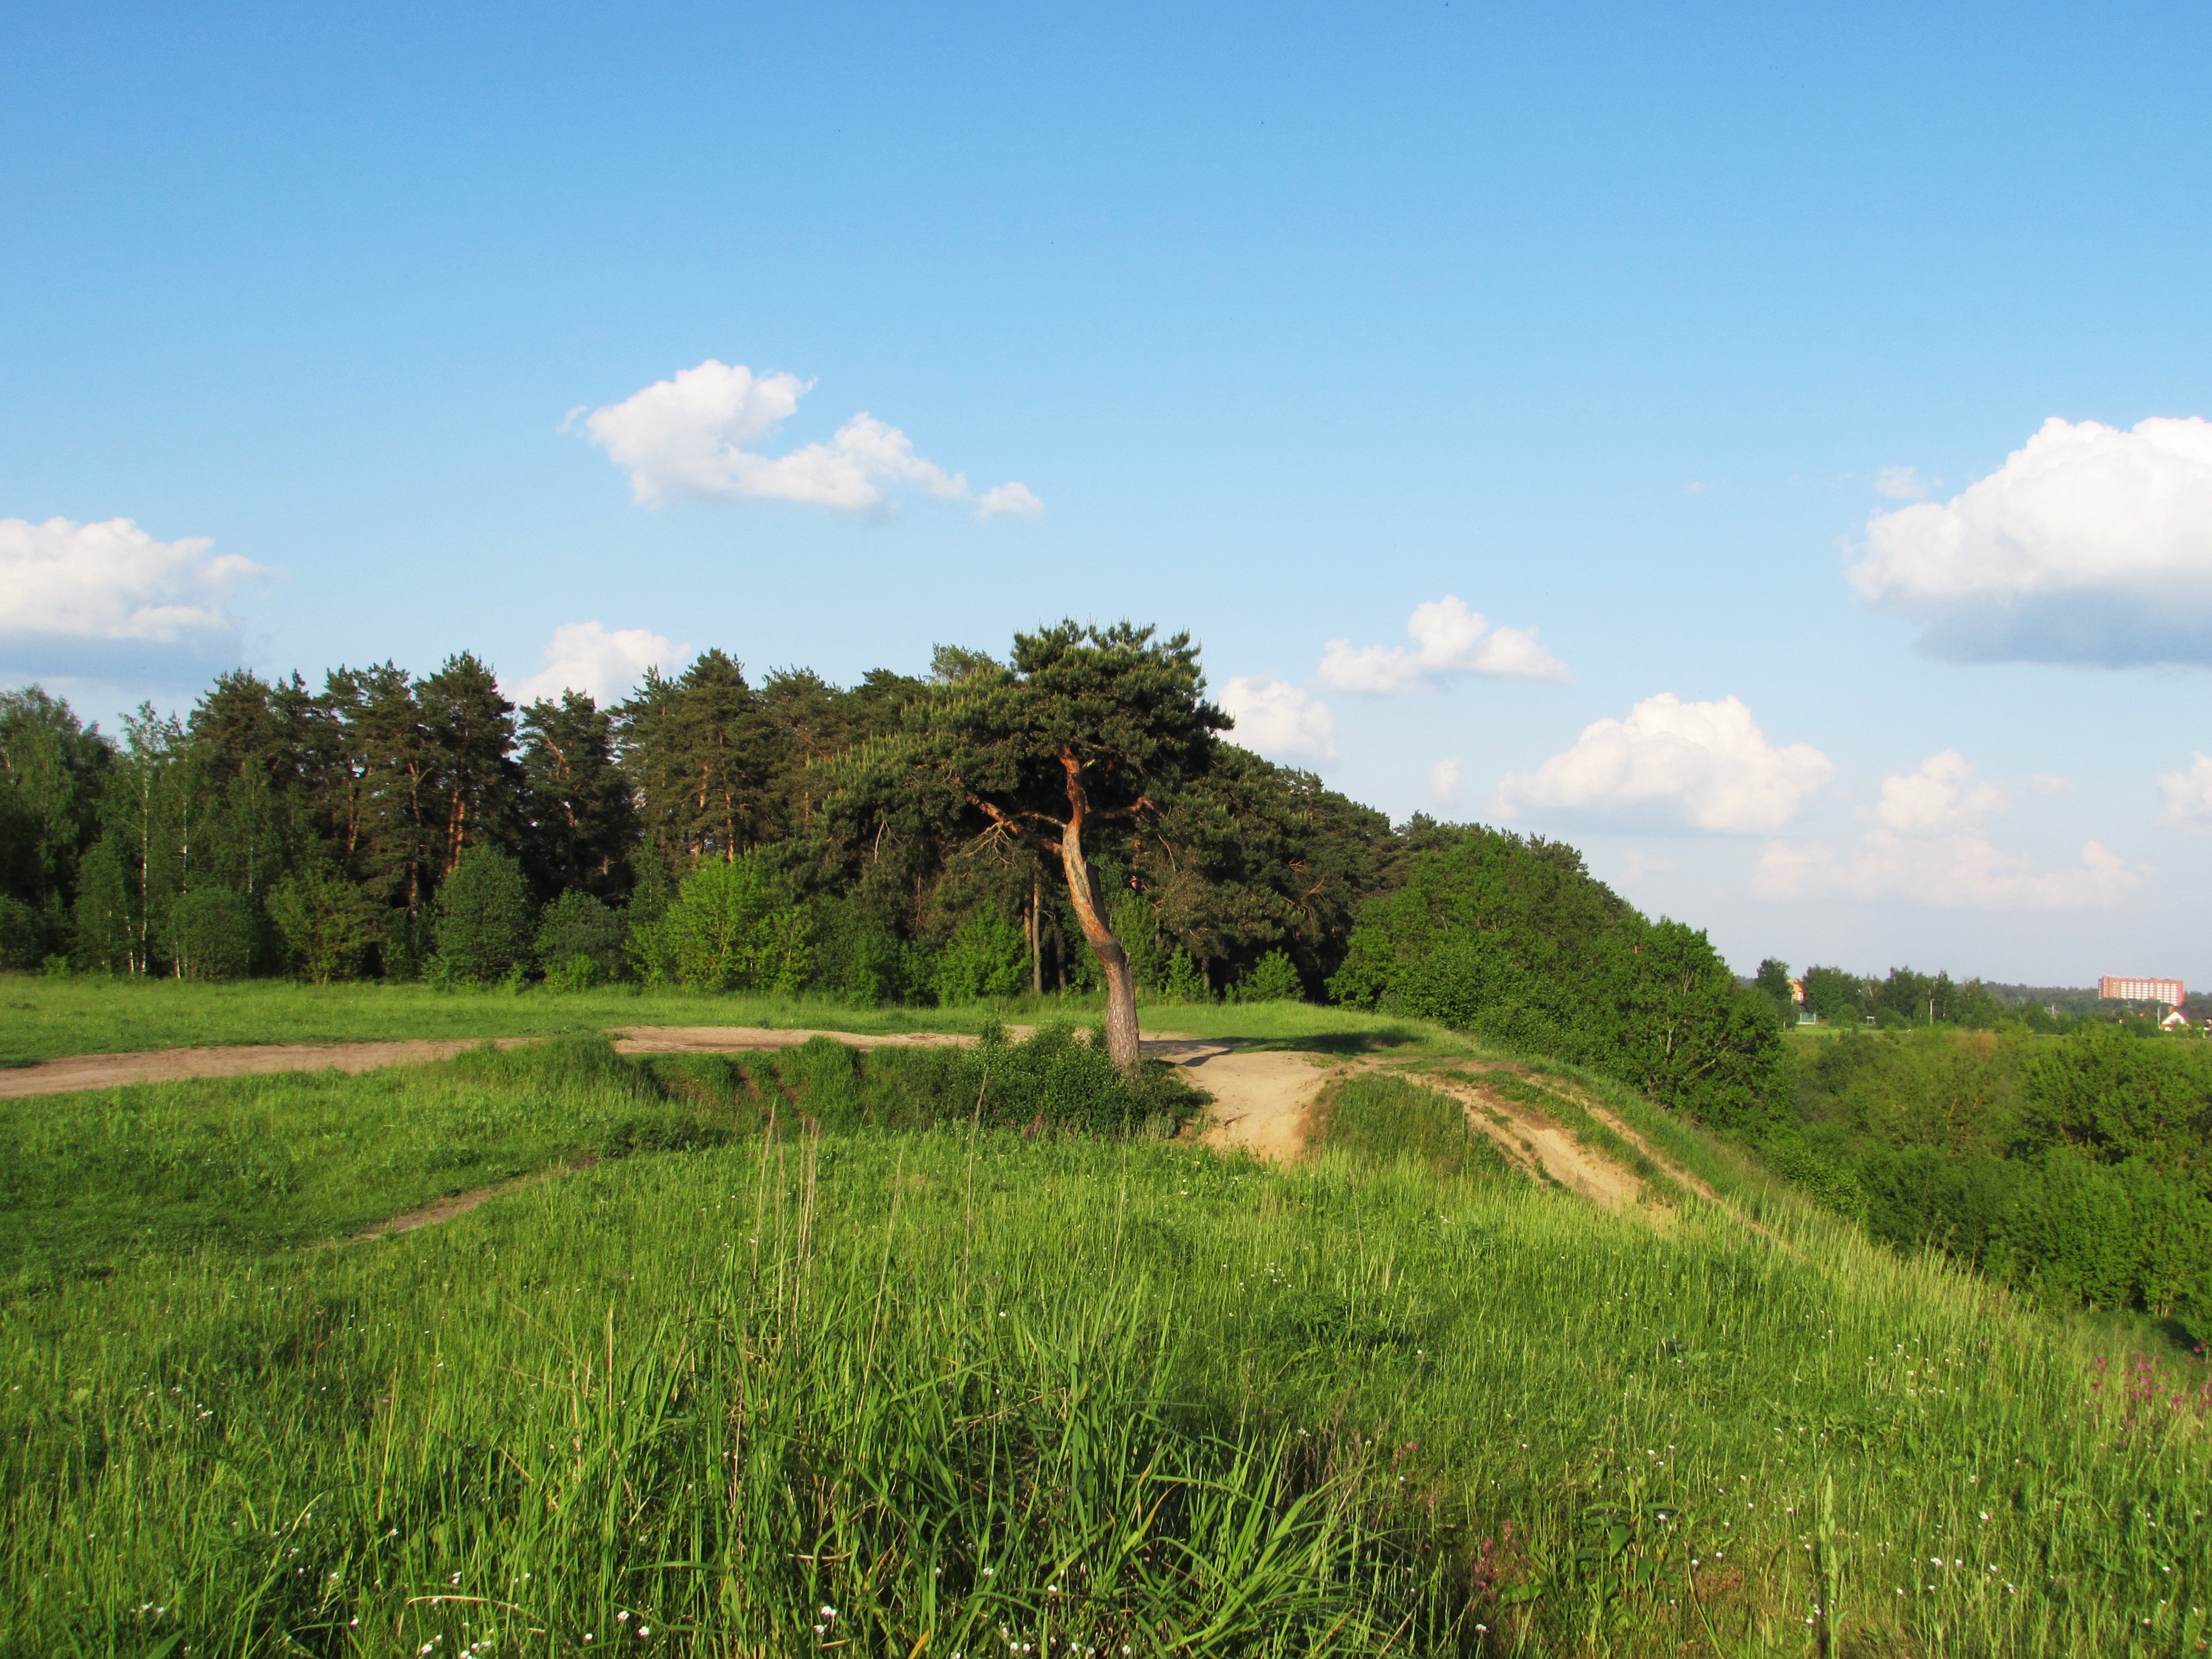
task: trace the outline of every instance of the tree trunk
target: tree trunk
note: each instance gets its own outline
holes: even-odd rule
[[[1061,860],[1073,908],[1085,938],[1099,961],[1107,980],[1108,1004],[1105,1032],[1109,1057],[1119,1070],[1133,1070],[1142,1055],[1133,977],[1126,953],[1104,921],[1103,899],[1096,875],[1085,857],[1080,839],[1088,805],[1078,762],[1063,753],[1071,810],[1060,841]]]
[[[1043,989],[1041,917],[1041,879],[1033,875],[1028,920],[1028,929],[1033,995],[1041,996]]]

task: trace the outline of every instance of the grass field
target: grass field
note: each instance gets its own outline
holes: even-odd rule
[[[994,1128],[1084,1103],[1041,1072],[1002,1101],[977,1051],[815,1051],[633,1063],[586,1039],[361,1078],[228,1079],[15,1102],[6,1123],[10,1214],[45,1218],[0,1301],[0,1652],[32,1654],[846,1654],[1294,1653],[2171,1654],[2201,1651],[2212,1546],[2204,1397],[1931,1263],[1901,1261],[1779,1194],[1659,1113],[1635,1124],[1759,1201],[1766,1237],[1692,1200],[1662,1226],[1601,1215],[1465,1152],[1408,1076],[1364,1079],[1340,1095],[1318,1161],[1293,1173],[1220,1158],[1153,1133]],[[599,1158],[441,1226],[371,1244],[327,1243],[466,1181]]]
[[[565,1035],[632,1025],[752,1025],[876,1032],[976,1030],[988,1023],[1097,1019],[1103,1006],[1098,997],[1025,997],[951,1008],[854,1007],[819,998],[687,993],[439,991],[418,985],[373,983],[312,986],[294,981],[256,981],[228,983],[0,975],[0,1066],[67,1056],[233,1043],[297,1043]],[[1394,1042],[1451,1040],[1434,1027],[1352,1011],[1283,1002],[1214,1006],[1146,1005],[1145,1027],[1192,1035]]]

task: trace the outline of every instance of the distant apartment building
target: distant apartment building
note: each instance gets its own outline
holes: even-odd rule
[[[2099,994],[2101,999],[2153,1002],[2179,1008],[2186,1000],[2184,983],[2177,979],[2159,979],[2103,976],[2099,981]]]

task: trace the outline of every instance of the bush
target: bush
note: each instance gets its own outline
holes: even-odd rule
[[[1202,1004],[1212,1001],[1212,988],[1205,975],[1198,969],[1188,951],[1177,950],[1169,957],[1164,971],[1160,975],[1156,994],[1161,1002],[1174,1004]]]
[[[172,905],[167,930],[168,953],[179,977],[205,981],[243,978],[252,971],[261,923],[258,908],[248,896],[225,887],[198,888],[179,895]]]
[[[480,846],[467,849],[437,894],[434,939],[446,974],[456,981],[484,983],[500,981],[526,959],[531,938],[530,909],[526,885],[519,861],[500,848]]]
[[[957,1006],[987,999],[1015,995],[1026,988],[1029,976],[1028,945],[1023,928],[1003,915],[983,912],[963,922],[936,958],[932,984],[941,1006]]]
[[[580,889],[571,889],[557,897],[544,914],[536,933],[533,951],[550,983],[559,977],[564,988],[586,988],[575,981],[579,960],[591,963],[590,984],[605,983],[619,977],[627,965],[627,927],[624,917],[598,897]]]
[[[277,885],[270,896],[269,913],[296,969],[318,984],[351,977],[359,972],[368,949],[380,935],[377,908],[355,884],[319,860],[310,860]]]
[[[847,897],[831,896],[812,902],[811,986],[858,1006],[875,1006],[908,1000],[916,986],[927,984],[927,971],[918,972],[917,949],[903,943],[888,926]]]
[[[1242,1000],[1252,1002],[1303,1000],[1304,986],[1294,963],[1285,951],[1277,949],[1262,957],[1241,984],[1240,992]]]
[[[719,992],[732,990],[796,992],[806,983],[811,960],[811,917],[805,905],[794,900],[780,875],[750,855],[703,864],[683,883],[674,900],[658,921],[632,931],[631,958],[647,983],[673,980],[694,989]]]

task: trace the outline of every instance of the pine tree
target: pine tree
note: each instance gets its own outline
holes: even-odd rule
[[[637,835],[637,814],[630,785],[616,758],[614,719],[586,694],[567,690],[558,703],[544,698],[524,708],[520,801],[526,867],[541,895],[550,896],[578,889],[603,900],[619,901],[628,894],[633,881],[630,853]]]

